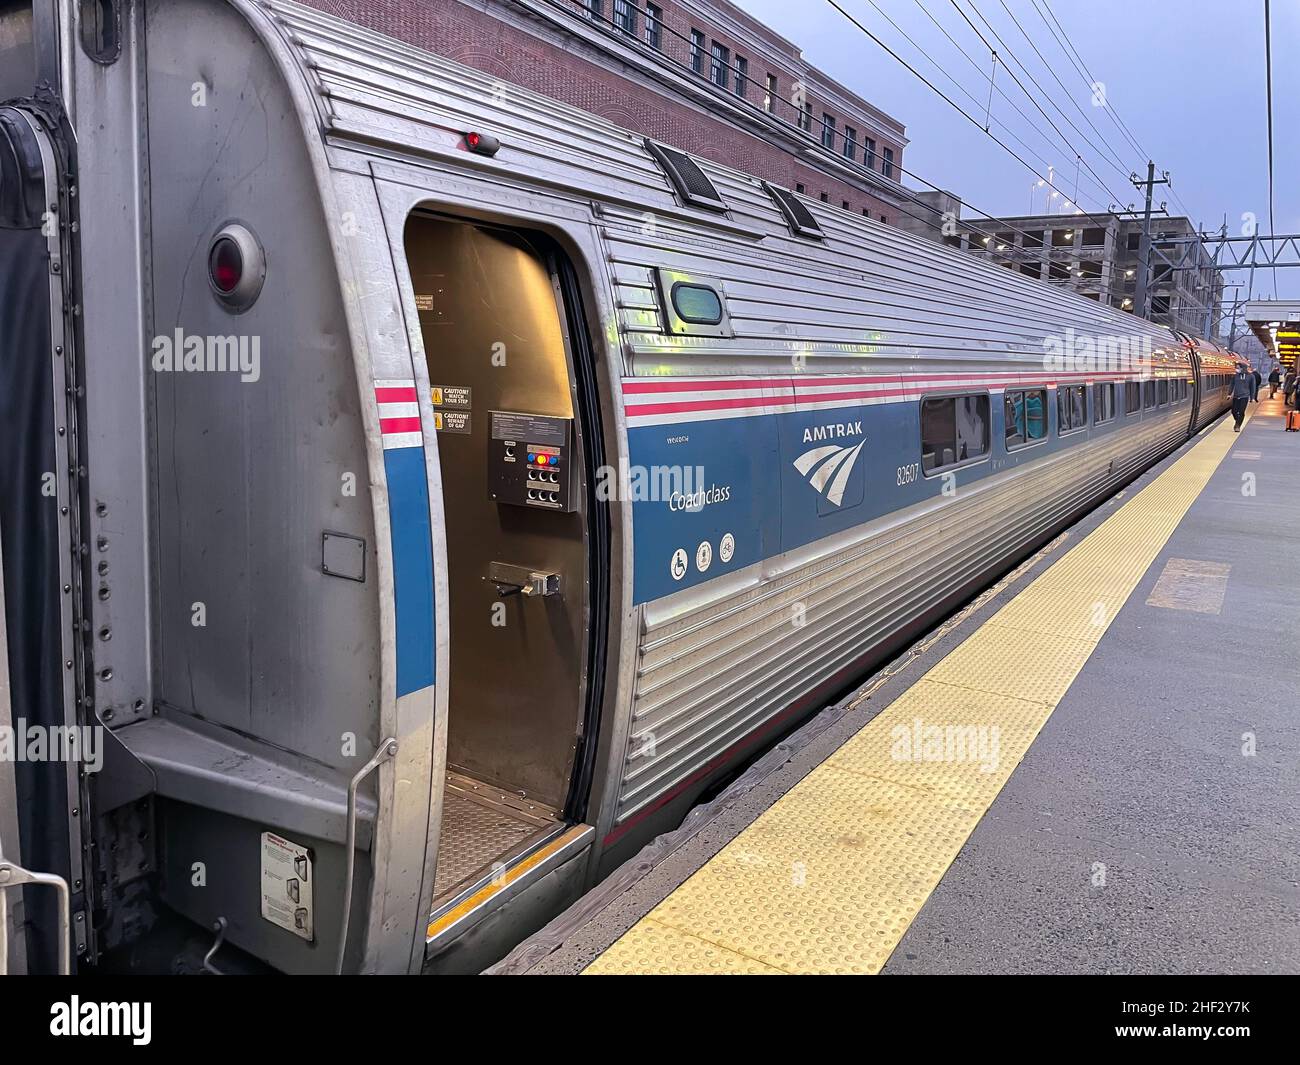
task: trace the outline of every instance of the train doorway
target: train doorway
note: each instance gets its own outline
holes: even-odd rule
[[[584,382],[589,353],[565,283],[566,260],[542,237],[418,213],[407,222],[405,245],[433,393],[445,517],[450,657],[448,688],[447,772],[434,893],[434,912],[585,816],[586,761],[599,693],[599,671],[592,668],[603,643],[607,550],[590,477],[601,451],[598,407]]]

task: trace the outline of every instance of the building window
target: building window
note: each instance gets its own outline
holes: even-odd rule
[[[820,193],[820,198],[821,202],[825,203],[829,203],[829,193],[825,192]]]
[[[645,11],[646,39],[648,45],[655,50],[662,50],[662,11],[659,6],[647,3]]]
[[[584,0],[583,5],[585,14],[590,18],[600,20],[602,16],[602,8],[603,0]]]
[[[812,106],[811,102],[805,102],[799,117],[799,128],[807,132],[811,132],[812,126]]]
[[[846,211],[850,210],[850,202],[847,200],[842,200],[842,209],[846,210]]]
[[[892,179],[894,175],[894,153],[893,149],[887,147],[883,149],[883,158],[881,171],[884,176]]]
[[[888,219],[886,214],[882,213],[880,216],[880,221],[885,224],[888,224]]]
[[[637,9],[632,0],[613,0],[613,20],[616,27],[630,36],[636,36],[636,25]]]
[[[821,139],[823,146],[833,151],[835,143],[836,127],[836,122],[835,118],[823,112]]]
[[[775,75],[769,74],[766,77],[766,85],[763,102],[763,106],[764,110],[770,113],[775,112],[776,102],[779,97],[778,86],[778,80]]]
[[[690,33],[690,67],[696,74],[703,74],[703,60],[704,36],[702,32],[692,29]]]
[[[1031,230],[1023,233],[1022,238],[1022,246],[1026,248],[1038,248],[1043,246],[1043,231],[1037,231]]]
[[[1136,251],[1140,249],[1141,233],[1131,233],[1127,235],[1127,250],[1132,251]]]
[[[921,443],[923,472],[927,473],[977,459],[988,454],[989,447],[989,398],[987,394],[924,399],[921,411]]]
[[[747,91],[746,87],[748,79],[748,62],[746,58],[737,54],[734,58],[734,71],[735,75],[734,92],[738,97],[745,97]]]
[[[876,166],[876,143],[874,139],[870,138],[864,138],[864,162],[868,169],[874,170]]]
[[[843,153],[846,159],[853,160],[856,158],[856,146],[857,132],[855,128],[846,125],[844,130]]]
[[[805,185],[802,183],[796,183],[796,192],[803,195],[806,191]]]
[[[710,80],[716,85],[725,90],[729,87],[730,52],[728,48],[714,41],[711,48]]]
[[[1036,279],[1041,279],[1042,269],[1042,264],[1038,262],[1029,262],[1020,264],[1020,272],[1026,276],[1032,277]]]

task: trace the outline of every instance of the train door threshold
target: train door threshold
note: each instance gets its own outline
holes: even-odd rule
[[[430,957],[553,870],[583,852],[594,840],[594,830],[590,825],[565,823],[552,811],[459,773],[451,772],[447,776],[433,905],[427,932],[426,956]]]

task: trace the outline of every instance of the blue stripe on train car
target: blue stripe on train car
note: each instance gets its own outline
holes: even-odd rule
[[[732,418],[639,426],[628,429],[630,471],[624,491],[631,491],[634,515],[634,601],[649,602],[881,517],[982,478],[1158,416],[1174,423],[1188,416],[1187,402],[1126,417],[1122,383],[1117,389],[1118,416],[1111,422],[1095,426],[1091,399],[1088,427],[1064,437],[1059,435],[1055,389],[1049,392],[1047,437],[1039,443],[1009,453],[1003,445],[1005,422],[1002,395],[990,395],[989,426],[991,449],[988,459],[925,476],[920,467],[920,400],[792,411]],[[664,492],[675,476],[684,481],[691,479],[692,493]]]
[[[435,675],[433,568],[431,530],[424,449],[419,447],[389,449],[384,452],[388,489],[393,562],[396,624],[397,694],[398,698],[434,684]]]

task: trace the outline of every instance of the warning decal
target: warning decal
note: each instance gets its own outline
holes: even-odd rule
[[[261,916],[309,941],[314,939],[313,910],[313,864],[310,850],[269,832],[264,832],[261,837]]]

